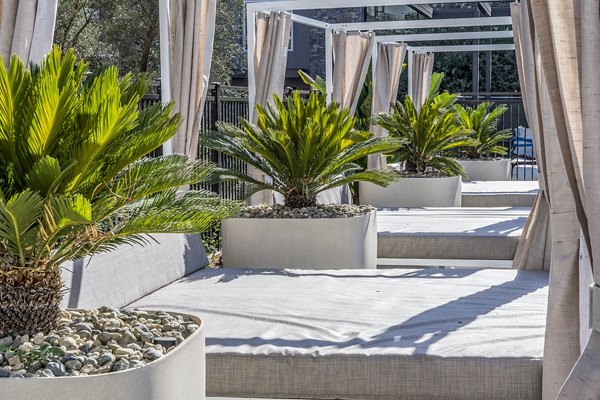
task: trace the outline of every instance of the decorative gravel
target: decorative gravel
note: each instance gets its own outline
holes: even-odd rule
[[[396,171],[401,177],[406,178],[445,178],[450,176],[441,172],[434,172],[418,173],[406,171]]]
[[[364,215],[376,209],[370,206],[348,205],[322,204],[314,207],[298,208],[292,208],[281,205],[262,205],[245,207],[236,217],[241,218],[276,218],[289,219],[293,218],[298,219],[321,218],[346,218]]]
[[[180,315],[161,312],[157,313],[135,310],[121,310],[114,308],[104,307],[96,310],[62,311],[58,329],[47,334],[39,333],[31,337],[27,336],[7,337],[0,338],[0,377],[26,378],[31,377],[52,377],[102,374],[141,367],[164,356],[199,328],[198,325],[189,319]]]

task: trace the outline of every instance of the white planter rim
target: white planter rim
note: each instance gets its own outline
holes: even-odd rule
[[[103,374],[78,376],[43,377],[22,378],[27,381],[31,379],[48,380],[52,380],[59,379],[63,380],[82,379],[90,380],[102,378],[103,379],[108,376],[113,376],[122,375],[143,369],[150,366],[159,366],[164,362],[167,357],[182,351],[185,343],[196,336],[201,335],[205,324],[203,320],[197,316],[191,314],[162,310],[140,309],[136,309],[136,311],[143,311],[151,313],[164,312],[173,315],[180,315],[193,321],[198,325],[198,329],[184,340],[181,344],[175,346],[175,348],[158,359],[137,368],[133,368],[121,371],[111,372]],[[65,311],[87,311],[91,309],[81,309],[65,309]]]

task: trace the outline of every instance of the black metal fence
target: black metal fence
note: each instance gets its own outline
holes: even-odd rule
[[[209,90],[205,104],[200,129],[200,135],[204,132],[213,131],[217,129],[217,122],[224,122],[239,125],[240,118],[248,118],[249,114],[248,95],[248,88],[240,87],[222,86],[218,84],[213,84]],[[221,167],[230,169],[242,172],[246,170],[246,164],[235,158],[213,150],[200,146],[199,149],[199,158],[209,160]],[[231,199],[240,200],[244,199],[244,194],[245,188],[243,183],[230,181],[212,185],[211,187],[204,186],[204,188],[209,189],[219,194],[224,198]]]
[[[527,128],[527,122],[520,93],[481,93],[463,93],[457,102],[465,107],[476,107],[482,102],[486,101],[505,105],[509,108],[503,115],[498,127],[500,129],[511,129],[514,133],[513,138],[503,143],[509,150],[509,155],[513,163],[513,179],[520,180],[535,179],[536,169],[532,143],[527,130],[518,127]],[[225,86],[218,84],[213,84],[209,89],[205,104],[199,133],[215,130],[217,121],[235,124],[239,124],[240,118],[248,118],[249,113],[248,96],[248,89],[244,87]],[[246,165],[235,158],[223,154],[200,146],[199,151],[199,158],[210,160],[219,166],[241,171],[245,171]],[[236,182],[226,182],[204,188],[210,189],[229,199],[242,199],[244,195],[244,185]],[[160,93],[158,85],[153,85],[150,92],[143,99],[140,106],[145,107],[160,101]],[[160,155],[160,149],[152,154]]]

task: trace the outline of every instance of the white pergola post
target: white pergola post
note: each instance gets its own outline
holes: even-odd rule
[[[412,49],[408,49],[407,54],[407,60],[408,78],[408,82],[407,93],[412,93],[413,72],[413,67],[412,69],[414,53]]]
[[[160,58],[161,80],[161,100],[163,104],[167,104],[172,100],[170,74],[170,56],[169,19],[169,0],[159,0],[159,15],[160,37]],[[169,155],[173,153],[172,148],[172,138],[163,143],[162,150],[163,155]]]
[[[254,61],[256,49],[256,12],[250,7],[248,7],[246,16],[247,26],[247,51],[248,73],[248,92],[249,114],[249,118],[251,119],[254,112],[256,94],[255,65]]]
[[[326,84],[326,101],[328,104],[331,102],[333,93],[333,48],[332,50],[333,31],[330,29],[325,29],[325,48],[326,74],[325,78]]]

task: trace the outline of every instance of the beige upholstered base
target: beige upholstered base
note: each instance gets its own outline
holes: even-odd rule
[[[132,305],[147,308],[165,307],[183,312],[195,310],[206,318],[207,370],[207,395],[227,397],[418,400],[539,400],[541,396],[541,379],[548,276],[542,272],[507,270],[274,270],[211,269],[193,274],[142,299]]]

